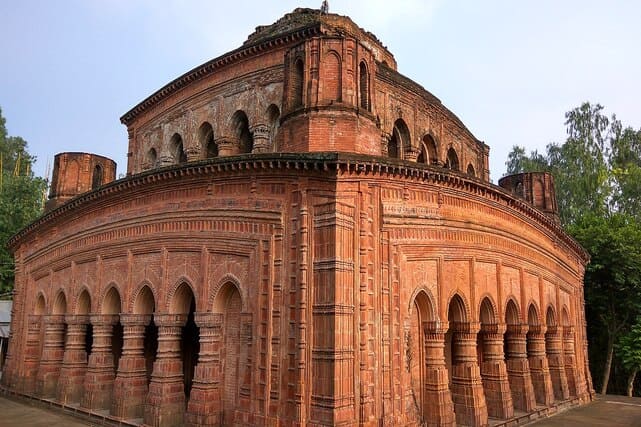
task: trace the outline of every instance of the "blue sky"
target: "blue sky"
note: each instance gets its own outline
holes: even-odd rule
[[[330,0],[330,11],[351,17],[356,23],[377,35],[396,57],[399,71],[431,91],[466,124],[473,134],[491,147],[490,161],[491,177],[495,183],[504,173],[507,154],[514,143],[542,151],[549,142],[565,140],[564,112],[586,101],[602,104],[626,124],[641,129],[641,1],[530,1]],[[126,171],[127,133],[118,118],[154,91],[195,66],[238,47],[257,25],[267,25],[297,7],[320,7],[321,0],[299,1],[125,0],[5,0],[0,3],[0,103],[10,135],[23,136],[38,159],[34,172],[42,176],[57,151],[87,151],[107,156],[117,161],[119,175]]]

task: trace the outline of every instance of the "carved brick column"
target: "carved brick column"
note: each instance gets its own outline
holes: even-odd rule
[[[38,370],[38,366],[40,361],[42,348],[41,343],[41,331],[42,315],[29,315],[27,330],[27,339],[25,347],[24,378],[23,376],[19,390],[26,394],[31,394],[35,393],[36,387],[36,378]]]
[[[550,374],[554,395],[557,400],[567,400],[569,397],[568,386],[564,362],[564,358],[562,342],[562,327],[554,326],[548,326],[546,336],[546,348]]]
[[[153,366],[153,371],[145,406],[144,415],[144,425],[156,427],[165,427],[182,426],[185,412],[185,400],[183,376],[183,365],[181,355],[181,331],[187,320],[187,316],[180,314],[156,314],[153,319],[158,327],[158,351],[156,360]]]
[[[123,348],[113,388],[112,414],[122,419],[134,419],[143,417],[144,405],[148,389],[147,383],[146,364],[144,353],[144,342],[145,326],[151,322],[151,315],[121,314],[120,321],[123,326]]]
[[[188,162],[200,160],[203,156],[201,154],[201,149],[197,146],[191,145],[193,146],[186,147],[184,150]]]
[[[571,396],[579,396],[577,389],[578,379],[576,362],[574,336],[574,329],[570,326],[563,327],[563,349],[564,363],[568,386],[568,391]]]
[[[272,151],[271,148],[270,134],[270,130],[267,126],[263,124],[255,125],[251,130],[253,137],[253,148],[252,153],[264,153]]]
[[[65,315],[43,315],[44,331],[43,350],[36,378],[36,391],[39,396],[45,398],[51,398],[55,396],[62,362],[64,354],[65,322]]]
[[[415,162],[416,162],[417,158],[420,153],[420,151],[418,147],[408,147],[405,151],[404,159],[408,161]]]
[[[381,146],[380,144],[381,150],[381,156],[388,156],[389,154],[388,150],[388,146],[391,136],[392,135],[387,133],[383,132],[381,134]]]
[[[528,324],[520,325],[508,325],[505,336],[506,344],[506,363],[513,403],[515,408],[522,411],[529,412],[533,411],[536,405],[535,395],[531,377],[527,355],[527,340],[526,336],[528,329]]]
[[[85,376],[87,365],[87,355],[85,347],[87,326],[90,317],[86,315],[67,315],[65,318],[67,325],[67,337],[58,386],[57,395],[58,400],[62,403],[80,402],[82,395]]]
[[[452,358],[452,384],[451,389],[457,424],[472,426],[488,426],[488,421],[487,409],[479,366],[477,359],[477,334],[479,330],[479,323],[473,322],[450,322],[450,327],[453,327]]]
[[[195,313],[195,321],[200,329],[200,350],[198,358],[198,363],[195,368],[194,377],[186,414],[186,425],[199,427],[218,426],[222,424],[222,380],[221,357],[223,315],[216,313]]]
[[[238,154],[238,144],[234,143],[232,139],[222,137],[215,140],[215,142],[218,147],[218,153],[219,157],[230,156]]]
[[[85,378],[85,391],[81,404],[83,407],[95,410],[106,409],[110,409],[112,404],[113,385],[115,380],[114,359],[112,352],[112,343],[113,327],[118,321],[119,315],[90,315],[90,321],[93,327],[93,336],[92,351],[88,359],[87,372]]]
[[[425,357],[425,376],[424,389],[425,399],[423,412],[427,426],[456,426],[453,401],[448,382],[449,382],[448,374],[445,362],[444,347],[445,333],[448,327],[447,322],[423,322]]]
[[[550,406],[554,400],[554,396],[552,386],[545,349],[545,332],[546,328],[539,325],[531,325],[527,337],[529,342],[528,349],[528,360],[532,382],[535,394],[536,402],[545,406]]]
[[[483,360],[480,368],[488,415],[495,418],[503,419],[507,419],[513,416],[514,411],[506,364],[504,358],[504,339],[505,325],[493,324],[484,324],[481,328],[481,332],[483,340]]]
[[[164,155],[163,155],[159,157],[158,162],[158,167],[162,167],[169,166],[173,165],[176,161],[175,160],[172,156]]]

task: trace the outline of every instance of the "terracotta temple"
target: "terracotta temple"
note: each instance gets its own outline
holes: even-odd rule
[[[9,240],[17,262],[11,338],[2,384],[6,391],[124,425],[169,426],[432,426],[516,424],[569,405],[591,401],[593,393],[588,367],[583,288],[587,253],[559,227],[553,179],[543,172],[508,176],[495,185],[489,181],[489,147],[473,135],[433,94],[398,72],[393,54],[374,36],[344,16],[298,8],[271,25],[257,27],[242,46],[185,73],[145,99],[121,118],[129,134],[126,178],[115,180],[115,162],[89,153],[61,153],[56,158],[47,212]]]

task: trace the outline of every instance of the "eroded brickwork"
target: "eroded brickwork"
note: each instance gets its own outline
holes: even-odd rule
[[[376,39],[345,17],[298,9],[271,26],[257,28],[242,47],[186,74],[145,100],[122,118],[129,131],[129,176],[94,189],[52,192],[52,209],[9,242],[16,255],[16,287],[11,340],[3,384],[14,391],[75,406],[119,420],[153,426],[283,425],[298,426],[485,425],[553,405],[589,401],[593,393],[588,370],[582,283],[587,254],[557,225],[552,183],[545,175],[512,180],[505,190],[488,182],[488,147],[477,139],[432,95],[397,72],[393,57]],[[61,165],[53,186],[64,189],[70,183]],[[515,195],[518,182],[527,190]],[[77,197],[65,204],[62,196]]]

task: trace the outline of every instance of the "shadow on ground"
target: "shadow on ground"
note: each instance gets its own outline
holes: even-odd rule
[[[595,401],[583,406],[573,408],[545,419],[528,424],[529,427],[636,427],[641,427],[641,398],[634,397],[630,398],[622,396],[609,395],[603,396],[599,395]]]

